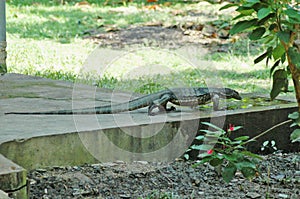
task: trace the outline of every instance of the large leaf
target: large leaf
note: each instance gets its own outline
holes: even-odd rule
[[[227,4],[219,9],[220,11],[226,9],[231,8],[229,7],[239,6],[239,4],[233,3],[229,4]]]
[[[211,123],[207,122],[202,122],[202,124],[206,125],[215,129],[222,132],[223,130],[224,132],[224,130]]]
[[[266,52],[262,54],[254,60],[255,65],[256,64],[260,62],[268,56],[271,55],[271,54],[273,50],[273,48],[271,47],[269,47]]]
[[[258,26],[263,26],[270,18],[274,18],[276,16],[275,13],[270,13],[270,14],[263,18],[258,21]]]
[[[298,23],[300,23],[300,12],[292,8],[288,8],[284,13],[289,17],[289,22],[297,24]]]
[[[289,118],[294,120],[299,119],[300,114],[298,113],[300,112],[292,112],[294,113],[290,113],[288,116],[288,118]]]
[[[296,142],[300,142],[300,129],[295,129],[297,130],[294,130],[290,136],[290,138],[293,143]]]
[[[300,70],[300,53],[296,50],[298,49],[294,47],[290,47],[288,50],[288,54],[290,57],[293,64]]]
[[[235,166],[238,168],[236,169],[242,170],[244,168],[249,168],[256,169],[256,164],[248,160],[243,160],[245,161],[241,161],[237,163],[235,163]]]
[[[260,28],[257,28],[250,33],[249,35],[249,39],[252,40],[257,40],[261,38],[264,34],[266,31],[267,30],[263,27],[258,27]]]
[[[276,60],[282,57],[282,56],[285,52],[285,50],[284,46],[280,43],[278,43],[278,45],[274,48],[272,53],[274,60]]]
[[[231,162],[233,162],[237,161],[238,158],[237,155],[233,154],[223,154],[225,159]]]
[[[237,9],[235,10],[237,11],[245,16],[248,16],[255,12],[255,10],[251,8],[242,6],[241,6]]]
[[[240,21],[233,26],[229,32],[233,35],[244,31],[250,28],[251,27],[255,27],[256,22],[257,24],[257,19],[251,19],[253,20],[248,20]]]
[[[268,8],[262,8],[257,12],[257,16],[259,20],[264,18],[270,14],[272,10],[271,7],[266,7]]]
[[[223,169],[222,174],[222,176],[225,182],[229,183],[233,178],[237,170],[238,169],[234,166],[236,165],[230,164],[229,164]]]
[[[286,43],[289,43],[290,41],[290,32],[288,31],[279,31],[277,34],[278,38]]]
[[[255,177],[256,175],[256,169],[248,167],[245,167],[241,169],[241,172],[245,178],[249,179],[249,180]]]
[[[221,165],[223,163],[223,159],[217,158],[215,158],[209,161],[209,162],[211,166],[215,167]]]
[[[273,75],[273,82],[272,89],[270,94],[271,100],[275,99],[279,94],[280,92],[284,91],[287,86],[288,86],[287,71],[282,69],[278,69],[280,70],[275,71]]]
[[[280,60],[277,60],[271,68],[270,71],[270,77],[271,77],[274,71],[279,64],[280,62]]]

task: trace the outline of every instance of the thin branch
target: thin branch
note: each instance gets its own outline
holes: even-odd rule
[[[273,126],[273,127],[270,128],[256,136],[245,142],[244,144],[247,144],[248,143],[256,140],[260,137],[268,133],[274,129],[285,124],[292,122],[294,120],[287,120],[285,121]]]

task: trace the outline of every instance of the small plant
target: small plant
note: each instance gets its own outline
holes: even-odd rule
[[[229,129],[226,131],[210,123],[204,122],[202,124],[206,125],[214,129],[216,131],[206,130],[200,130],[206,134],[204,135],[200,135],[195,138],[204,143],[200,145],[194,145],[190,148],[199,151],[199,157],[202,159],[194,165],[195,167],[199,165],[207,162],[216,169],[218,175],[222,175],[225,182],[230,182],[238,170],[242,173],[244,177],[250,180],[257,175],[257,161],[263,159],[258,155],[254,154],[246,150],[247,149],[243,146],[247,143],[254,140],[249,140],[249,136],[242,136],[231,139],[229,138],[231,133],[243,127],[237,126],[230,125]]]
[[[268,141],[270,140],[267,140],[263,142],[261,149],[261,151],[265,151],[267,148],[271,149],[275,151],[277,151],[276,142],[274,140]]]
[[[300,128],[300,116],[299,112],[296,112],[289,114],[288,118],[289,117],[293,122],[291,126],[292,127],[297,126],[297,124]],[[295,142],[300,142],[300,129],[298,128],[299,129],[295,129],[290,136],[290,138],[293,144]]]

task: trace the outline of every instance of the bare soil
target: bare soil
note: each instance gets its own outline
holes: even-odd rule
[[[286,154],[279,153],[266,156],[259,166],[260,173],[256,178],[251,181],[245,180],[239,172],[234,179],[229,183],[225,183],[221,177],[217,175],[213,168],[208,165],[202,165],[196,168],[192,168],[193,162],[187,161],[175,161],[171,163],[151,163],[142,161],[130,163],[118,162],[78,166],[56,167],[45,169],[37,169],[30,172],[28,176],[30,183],[30,198],[34,199],[49,198],[61,199],[72,198],[109,198],[113,199],[118,198],[204,198],[208,199],[249,198],[280,198],[299,199],[300,191],[300,154]]]

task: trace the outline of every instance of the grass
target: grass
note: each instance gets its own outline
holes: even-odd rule
[[[40,6],[32,6],[34,1],[26,0],[9,0],[7,8],[7,26],[8,54],[7,63],[9,72],[13,72],[31,75],[36,75],[54,79],[59,79],[71,81],[79,81],[107,88],[126,90],[144,93],[151,93],[167,87],[188,86],[202,86],[206,84],[211,85],[231,87],[242,92],[251,92],[268,93],[270,89],[269,69],[262,64],[254,65],[253,60],[264,48],[256,44],[251,44],[246,40],[240,40],[236,43],[230,44],[229,51],[225,53],[209,53],[205,55],[201,52],[195,52],[175,53],[163,51],[159,49],[140,49],[121,56],[110,64],[105,64],[106,69],[86,67],[85,63],[89,55],[93,52],[97,45],[91,41],[82,38],[91,30],[95,30],[105,32],[106,28],[112,27],[123,28],[133,25],[139,25],[149,22],[159,21],[173,23],[184,20],[183,16],[173,16],[171,12],[179,9],[184,11],[188,9],[192,10],[203,9],[204,16],[199,16],[198,20],[204,22],[216,20],[209,14],[218,9],[218,5],[208,6],[200,6],[196,4],[175,4],[158,11],[153,11],[142,9],[143,4],[133,4],[128,7],[117,7],[103,6],[102,0],[88,8],[74,7],[75,1],[70,2],[66,5],[59,5],[57,1],[40,1]],[[223,15],[219,17],[223,20],[230,16]],[[186,61],[191,59],[194,65]],[[106,57],[100,56],[100,61]],[[139,74],[134,73],[138,70]]]

